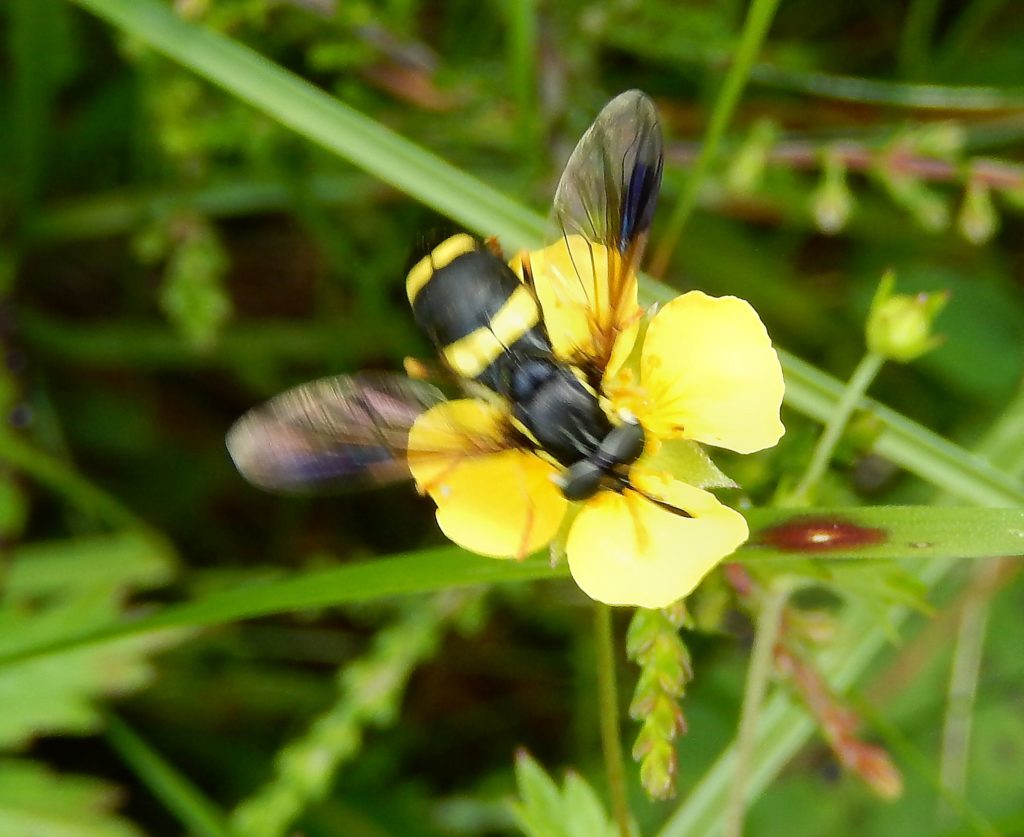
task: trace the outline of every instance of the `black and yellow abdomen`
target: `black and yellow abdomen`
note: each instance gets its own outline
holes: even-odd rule
[[[447,365],[458,375],[478,382],[504,396],[508,396],[515,367],[528,357],[551,357],[552,348],[541,321],[541,313],[532,289],[523,284],[507,265],[481,242],[463,233],[449,237],[416,263],[407,275],[406,290],[417,324],[434,344]]]
[[[416,263],[407,275],[407,292],[417,323],[454,373],[488,387],[508,402],[513,417],[531,445],[567,467],[595,454],[612,428],[595,393],[572,367],[556,359],[533,289],[520,281],[510,268],[481,242],[464,233],[447,238]]]

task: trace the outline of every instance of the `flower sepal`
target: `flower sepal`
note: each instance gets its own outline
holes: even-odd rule
[[[669,473],[676,479],[702,489],[739,488],[738,484],[720,470],[702,446],[693,441],[680,439],[661,439],[656,452],[644,457],[642,461],[644,468]]]

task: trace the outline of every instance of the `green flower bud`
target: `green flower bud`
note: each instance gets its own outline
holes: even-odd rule
[[[950,210],[944,197],[926,186],[919,179],[883,167],[878,173],[882,184],[893,202],[910,213],[919,226],[928,232],[934,233],[942,231],[950,224]]]
[[[946,121],[926,124],[919,127],[906,137],[906,143],[915,153],[926,156],[947,159],[955,157],[963,150],[966,137],[964,128],[960,123]]]
[[[820,183],[812,197],[812,211],[816,224],[821,231],[827,234],[837,233],[846,225],[853,208],[853,197],[846,180],[846,167],[841,158],[835,153],[826,153]]]
[[[648,795],[655,800],[664,800],[671,799],[675,794],[675,774],[677,765],[674,747],[670,744],[665,742],[659,742],[646,756],[641,763],[640,773],[641,783]]]
[[[726,185],[731,192],[745,194],[753,192],[760,184],[767,161],[768,154],[776,138],[776,130],[772,121],[762,120],[755,124],[740,148],[734,156],[725,176]]]
[[[932,334],[932,323],[948,301],[949,295],[946,291],[913,295],[893,294],[895,278],[891,270],[883,276],[869,312],[866,330],[867,343],[870,351],[889,359],[904,363],[914,360],[934,348],[941,342],[941,338]]]
[[[972,177],[967,185],[957,221],[957,227],[962,236],[973,244],[984,244],[992,238],[998,229],[999,220],[988,185]]]

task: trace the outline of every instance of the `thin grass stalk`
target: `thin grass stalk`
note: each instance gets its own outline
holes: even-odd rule
[[[616,675],[614,634],[610,607],[598,602],[594,602],[594,623],[597,659],[600,723],[603,755],[614,815],[621,837],[630,837],[631,831],[623,758]]]
[[[705,177],[716,159],[721,141],[748,79],[752,67],[773,19],[779,0],[752,0],[741,33],[736,52],[731,61],[729,69],[715,100],[699,156],[688,177],[684,190],[672,212],[652,259],[650,272],[659,278],[664,275],[686,223],[697,204],[697,198]]]
[[[182,774],[140,736],[125,722],[113,713],[107,713],[105,735],[111,747],[155,797],[160,800],[188,832],[196,837],[233,837],[227,828],[225,818],[216,806],[209,800]]]

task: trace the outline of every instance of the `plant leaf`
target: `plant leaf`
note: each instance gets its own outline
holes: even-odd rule
[[[521,801],[512,804],[511,808],[521,830],[529,837],[615,837],[617,830],[609,818],[597,794],[579,774],[569,771],[566,776],[564,788],[560,789],[537,762],[526,751],[520,751],[516,757],[515,773]]]
[[[138,837],[142,833],[126,821],[111,814],[110,809],[117,802],[119,794],[113,786],[92,778],[54,774],[35,762],[11,759],[0,761],[0,821],[3,835],[38,835],[48,837]]]
[[[22,647],[51,642],[60,637],[117,621],[122,612],[122,591],[161,584],[169,578],[172,566],[167,556],[146,537],[132,533],[110,537],[79,539],[39,544],[15,550],[0,608],[0,655]],[[101,721],[92,702],[97,695],[130,692],[149,682],[152,672],[145,655],[173,640],[170,632],[128,638],[106,646],[84,647],[12,665],[0,670],[0,747],[19,747],[38,734],[61,732],[83,733],[95,729]]]

